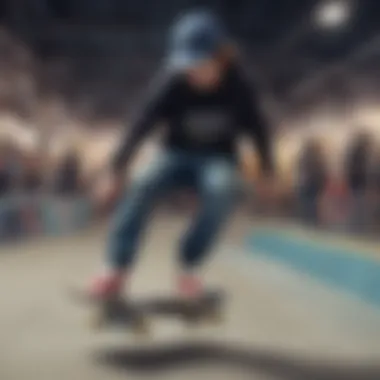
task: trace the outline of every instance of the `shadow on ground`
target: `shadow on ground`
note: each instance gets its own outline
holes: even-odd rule
[[[256,350],[248,350],[213,344],[205,343],[203,344],[184,344],[145,349],[119,349],[97,352],[95,356],[96,360],[103,365],[110,366],[116,369],[145,373],[189,368],[190,367],[211,366],[245,372],[253,375],[258,372],[283,380],[380,380],[380,364],[355,365],[348,362],[333,362],[325,363],[318,361],[309,362],[279,353]]]

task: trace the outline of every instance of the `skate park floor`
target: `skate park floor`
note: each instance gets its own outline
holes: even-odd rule
[[[380,379],[380,311],[356,298],[334,290],[305,275],[265,259],[265,255],[254,256],[246,254],[243,247],[244,236],[251,227],[250,220],[238,215],[203,272],[206,284],[223,287],[228,295],[225,305],[225,320],[222,325],[189,329],[176,320],[155,320],[152,336],[146,340],[138,340],[126,331],[93,332],[86,323],[89,310],[78,306],[70,299],[68,291],[71,286],[83,284],[99,267],[105,244],[106,228],[96,227],[69,237],[57,237],[0,248],[0,380],[83,380],[153,379],[180,380],[195,379],[320,380],[376,380]],[[132,296],[169,293],[174,283],[176,244],[181,233],[186,227],[186,218],[178,216],[158,216],[152,223],[130,286]]]

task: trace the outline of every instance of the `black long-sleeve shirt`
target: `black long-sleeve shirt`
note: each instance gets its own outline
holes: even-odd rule
[[[156,124],[165,122],[167,130],[165,143],[167,148],[185,151],[191,153],[203,153],[211,155],[226,155],[232,158],[236,155],[237,138],[244,134],[252,138],[260,155],[263,171],[270,174],[273,170],[273,162],[271,145],[270,132],[259,108],[257,99],[253,89],[243,75],[241,69],[234,65],[229,68],[219,86],[212,91],[208,92],[200,91],[189,85],[183,76],[167,73],[157,79],[153,84],[147,100],[137,114],[137,118],[133,121],[112,162],[113,168],[117,171],[121,170],[131,157],[146,135],[150,133]]]

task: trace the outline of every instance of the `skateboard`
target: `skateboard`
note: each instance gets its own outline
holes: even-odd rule
[[[116,298],[99,301],[85,300],[94,306],[93,313],[90,320],[90,327],[96,330],[109,327],[128,328],[136,335],[150,335],[151,329],[151,319],[157,317],[167,317],[182,320],[187,326],[197,326],[202,323],[221,324],[223,315],[222,310],[224,295],[221,291],[208,291],[199,298],[189,300],[180,298],[177,296],[158,296],[154,297],[129,300],[121,296]]]

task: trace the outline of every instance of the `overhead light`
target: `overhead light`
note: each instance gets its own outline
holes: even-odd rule
[[[352,7],[353,9],[352,1],[348,0],[325,0],[318,5],[314,16],[314,20],[317,26],[320,28],[329,30],[344,27],[350,19],[352,14]]]

